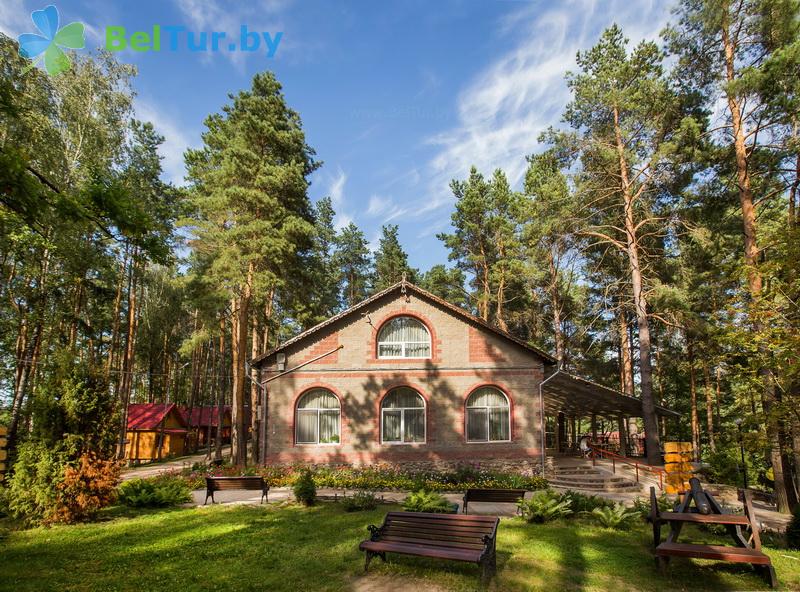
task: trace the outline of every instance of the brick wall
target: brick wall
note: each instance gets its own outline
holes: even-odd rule
[[[268,462],[298,462],[363,465],[377,462],[434,464],[473,461],[520,463],[521,468],[537,460],[540,453],[538,386],[543,377],[543,363],[539,356],[413,293],[407,296],[395,292],[287,349],[286,369],[343,345],[336,353],[269,383]],[[380,437],[380,402],[394,387],[407,386],[421,393],[426,405],[426,442],[411,444],[382,444]],[[295,443],[295,403],[304,392],[317,387],[327,388],[339,398],[341,409],[341,440],[338,444],[308,445]],[[465,402],[476,387],[492,385],[504,392],[511,403],[511,442],[467,443],[465,435]],[[432,358],[420,360],[381,360],[376,357],[375,339],[382,323],[400,314],[415,316],[429,328],[432,338]],[[276,368],[269,359],[263,368],[263,379],[275,374]]]

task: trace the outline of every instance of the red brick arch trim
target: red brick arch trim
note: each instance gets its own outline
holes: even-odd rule
[[[398,382],[386,387],[376,401],[375,414],[375,430],[374,432],[376,444],[382,447],[409,446],[423,446],[435,441],[432,431],[432,427],[434,423],[431,416],[430,397],[420,386],[414,383],[406,382]],[[383,443],[381,435],[382,411],[382,404],[385,398],[393,391],[402,387],[411,388],[422,397],[425,405],[425,442],[421,443],[403,444]]]
[[[466,411],[468,401],[471,395],[480,388],[489,387],[499,390],[507,399],[509,403],[509,428],[510,442],[514,443],[515,437],[515,404],[514,399],[511,395],[511,390],[507,387],[496,382],[487,382],[483,381],[474,385],[467,390],[462,402],[461,411],[461,422],[462,436],[466,444],[467,440]],[[508,444],[509,442],[505,441],[498,441],[494,442],[491,441],[487,442],[479,442],[482,444]]]
[[[415,310],[410,310],[404,305],[388,313],[377,322],[373,322],[369,341],[367,344],[367,350],[365,358],[368,364],[405,364],[416,362],[416,363],[428,361],[435,364],[440,362],[441,358],[441,341],[438,339],[434,324],[427,316]],[[377,338],[381,328],[388,322],[397,317],[410,317],[422,323],[427,329],[431,339],[431,358],[424,358],[379,359],[377,353],[378,345]]]
[[[336,388],[329,384],[320,382],[304,385],[303,389],[296,394],[292,402],[290,409],[290,416],[287,422],[291,427],[291,438],[292,446],[297,447],[305,447],[322,446],[327,447],[336,446],[340,446],[345,443],[346,436],[349,436],[349,432],[346,428],[346,415],[345,411],[344,398]],[[298,443],[296,440],[296,425],[297,405],[302,397],[310,391],[317,389],[323,389],[332,393],[339,401],[340,418],[339,422],[340,440],[338,444],[314,444]]]

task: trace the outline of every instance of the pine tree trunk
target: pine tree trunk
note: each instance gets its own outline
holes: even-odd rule
[[[138,300],[137,296],[138,286],[138,264],[136,260],[138,248],[134,250],[128,278],[127,315],[127,332],[125,342],[125,349],[121,369],[122,373],[119,391],[119,401],[122,412],[122,417],[118,447],[118,459],[125,459],[125,441],[127,434],[127,411],[130,400],[132,388],[136,337],[138,326]]]
[[[762,278],[758,267],[757,220],[750,174],[748,167],[748,155],[742,110],[738,97],[728,91],[726,97],[731,118],[739,198],[742,215],[744,242],[744,257],[747,273],[748,288],[751,301],[750,305],[754,308],[758,305],[762,290]],[[758,370],[763,383],[762,403],[766,417],[765,425],[770,449],[769,455],[773,470],[778,512],[789,513],[788,498],[784,483],[781,443],[777,418],[773,417],[774,387],[772,373],[769,368],[763,367]],[[722,28],[722,42],[724,53],[726,83],[731,84],[735,83],[735,63],[736,41],[731,38],[728,23],[724,22]],[[754,332],[759,333],[761,329],[759,320],[750,317]]]
[[[650,331],[647,313],[647,301],[644,292],[642,273],[639,257],[639,248],[634,210],[635,200],[630,181],[628,168],[619,120],[619,113],[615,106],[614,111],[614,122],[616,146],[619,162],[622,194],[624,201],[624,224],[626,239],[625,243],[631,277],[632,294],[639,336],[639,362],[642,409],[645,430],[646,452],[648,464],[661,465],[660,442],[653,390]]]
[[[552,321],[554,336],[556,356],[560,368],[565,362],[565,343],[562,324],[561,313],[561,302],[559,288],[559,280],[558,271],[556,268],[552,250],[548,249],[548,268],[550,277],[549,288],[552,312]]]
[[[250,367],[250,397],[251,419],[250,427],[251,439],[251,461],[255,466],[259,461],[259,423],[257,409],[258,411],[260,400],[260,393],[258,373],[257,369]],[[255,359],[261,352],[258,319],[257,315],[254,315],[251,331],[251,343],[250,360]]]
[[[249,313],[254,267],[251,262],[248,269],[247,279],[241,290],[241,294],[231,302],[232,316],[231,345],[232,369],[232,417],[233,429],[231,446],[232,464],[239,465],[246,463],[247,458],[246,449],[246,435],[244,398],[245,394],[247,343],[247,335],[249,327]]]
[[[708,441],[709,447],[712,452],[716,451],[714,420],[714,411],[713,394],[710,377],[710,373],[708,363],[704,361],[703,365],[705,393],[706,397],[706,414]]]
[[[699,420],[697,406],[697,395],[694,365],[694,351],[692,342],[687,336],[687,349],[689,368],[690,390],[690,408],[691,426],[692,446],[693,458],[694,462],[700,462],[700,447]]]
[[[620,362],[621,388],[622,392],[630,395],[634,395],[634,378],[632,352],[628,328],[628,324],[624,310],[619,310],[617,314],[617,320],[619,333],[620,347]]]

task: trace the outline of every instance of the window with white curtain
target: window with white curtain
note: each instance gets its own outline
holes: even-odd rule
[[[482,387],[473,392],[467,400],[466,409],[466,429],[468,442],[510,441],[510,404],[507,396],[495,387]]]
[[[400,387],[390,392],[383,400],[381,406],[381,438],[383,443],[400,444],[425,442],[425,402],[421,395],[409,387]]]
[[[340,404],[338,398],[328,390],[317,388],[309,391],[303,395],[297,403],[295,424],[296,428],[296,444],[338,444],[340,440]]]
[[[431,340],[430,335],[425,325],[415,318],[402,316],[390,320],[382,326],[378,335],[378,357],[383,359],[422,358],[431,358]]]

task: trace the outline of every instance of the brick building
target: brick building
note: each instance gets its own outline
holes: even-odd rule
[[[598,415],[620,422],[641,413],[641,403],[636,399],[556,370],[552,356],[494,327],[467,312],[407,282],[400,282],[289,340],[253,361],[267,392],[266,463],[367,464],[379,462],[412,463],[419,467],[448,465],[465,461],[514,468],[539,465],[544,460],[543,447],[558,453],[576,444],[576,417],[590,418],[594,431]]]

